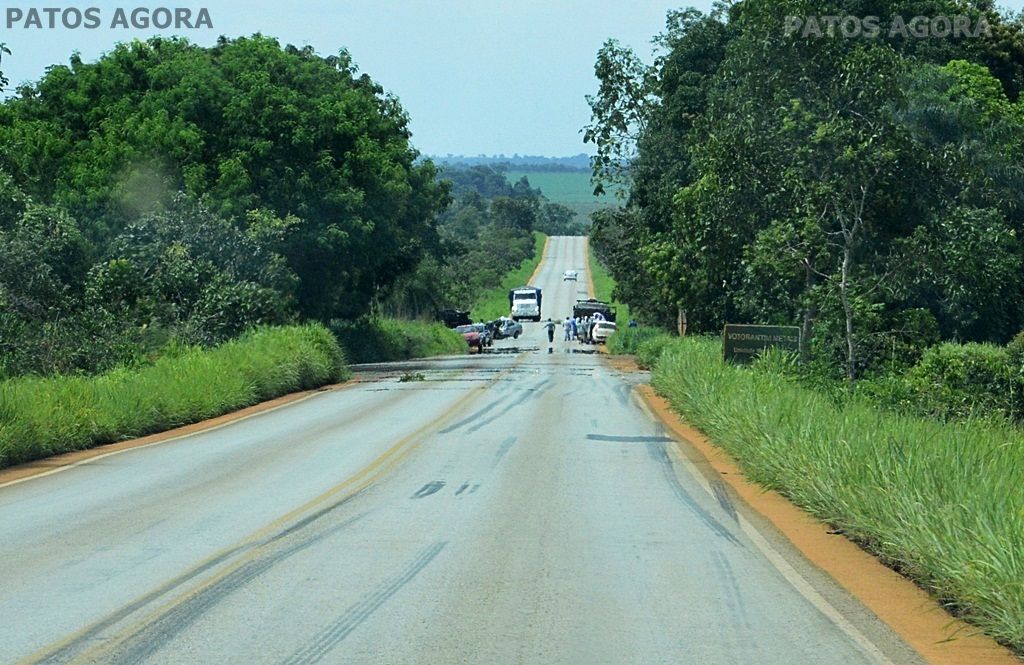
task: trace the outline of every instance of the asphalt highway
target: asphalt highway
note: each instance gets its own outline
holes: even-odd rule
[[[0,487],[0,663],[535,663],[854,664],[922,662],[889,629],[735,501],[723,485],[695,469],[632,392],[645,375],[619,371],[591,349],[557,339],[550,349],[541,325],[530,323],[520,340],[503,340],[485,354],[361,368],[353,384],[207,432],[94,460],[58,473]],[[576,298],[586,297],[586,255],[582,238],[553,238],[535,283],[544,288],[544,317],[565,318]],[[580,270],[580,282],[561,281],[566,269]]]

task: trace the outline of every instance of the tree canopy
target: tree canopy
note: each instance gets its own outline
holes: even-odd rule
[[[354,318],[367,313],[391,286],[441,249],[437,218],[449,203],[449,186],[411,145],[407,116],[397,100],[356,67],[347,52],[321,58],[311,47],[295,48],[257,34],[204,48],[174,37],[122,43],[91,64],[74,54],[67,65],[52,66],[38,83],[22,86],[0,108],[0,373],[91,371],[138,360],[170,339],[189,344],[214,344],[254,325],[308,319]]]
[[[253,215],[291,220],[275,243],[298,279],[294,293],[301,316],[324,319],[365,313],[375,292],[415,266],[435,239],[434,217],[448,199],[429,162],[419,162],[409,142],[408,118],[398,102],[355,66],[347,53],[321,58],[310,48],[281,47],[277,40],[257,35],[202,48],[182,39],[157,38],[120,44],[93,64],[73,56],[69,65],[52,66],[40,82],[20,88],[16,97],[0,106],[0,165],[31,198],[66,209],[102,256],[109,243],[140,217],[166,209],[181,191],[242,230],[248,227]]]
[[[1024,32],[1019,18],[1002,16],[983,4],[970,7],[952,1],[812,3],[801,0],[743,0],[706,15],[694,10],[670,13],[655,62],[641,66],[637,57],[610,41],[598,55],[595,69],[600,82],[587,135],[599,151],[593,168],[597,181],[626,177],[630,185],[629,206],[596,218],[593,242],[619,282],[620,296],[649,320],[669,324],[681,309],[692,330],[717,331],[725,321],[794,324],[804,327],[805,355],[839,368],[851,380],[889,361],[913,361],[922,348],[940,339],[1005,342],[1024,326],[1022,216],[1024,105],[1018,98],[1024,69]],[[992,39],[906,39],[902,38],[850,39],[838,34],[809,37],[781,29],[788,15],[880,15],[883,26],[898,16],[965,14],[992,25]]]

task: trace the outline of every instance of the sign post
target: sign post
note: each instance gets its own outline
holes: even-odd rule
[[[791,352],[798,353],[800,348],[800,329],[795,326],[779,326],[726,324],[723,333],[723,356],[726,361],[741,363],[747,363],[751,362],[768,348],[780,348]]]

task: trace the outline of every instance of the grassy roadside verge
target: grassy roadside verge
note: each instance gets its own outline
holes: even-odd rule
[[[613,301],[614,280],[592,251],[588,251],[588,266],[594,290],[594,298],[611,303],[616,308],[617,320],[620,330],[624,329],[631,317],[628,305]]]
[[[211,418],[292,392],[310,389],[342,380],[350,376],[343,351],[331,333],[321,325],[258,329],[210,350],[188,348],[164,355],[151,365],[140,369],[121,369],[98,376],[22,377],[0,383],[0,468],[53,455],[140,436]]]
[[[438,323],[378,318],[347,322],[332,323],[331,329],[343,347],[350,362],[355,363],[386,362],[464,353],[468,350],[462,336]]]
[[[534,253],[532,258],[524,260],[517,269],[507,274],[500,285],[483,293],[471,309],[471,315],[474,320],[490,321],[509,314],[508,293],[510,289],[527,284],[542,260],[547,237],[544,233],[534,231]]]
[[[609,353],[619,355],[635,355],[640,366],[649,370],[657,360],[665,346],[676,338],[657,328],[640,328],[626,328],[618,330],[608,341],[607,346]]]
[[[730,366],[721,361],[720,344],[713,340],[650,335],[644,340],[634,340],[633,349],[653,367],[652,384],[686,420],[733,456],[751,479],[784,495],[825,522],[830,523],[934,595],[952,611],[1019,653],[1024,651],[1024,515],[1024,441],[1018,431],[990,423],[972,421],[950,424],[886,412],[867,402],[855,399],[840,405],[772,370],[769,362],[753,369]]]

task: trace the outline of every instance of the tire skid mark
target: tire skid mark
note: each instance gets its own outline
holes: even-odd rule
[[[175,578],[163,586],[141,597],[92,625],[88,631],[78,636],[74,641],[44,655],[30,657],[18,662],[55,664],[70,662],[80,650],[92,643],[102,639],[101,634],[151,603],[170,593],[238,554],[248,552],[254,546],[248,545],[234,548],[224,552],[182,575]]]
[[[495,467],[505,457],[518,440],[518,436],[512,435],[507,438],[503,441],[501,443],[495,454]]]
[[[439,431],[440,434],[447,434],[455,431],[464,426],[485,415],[499,405],[507,397],[503,396],[480,409],[463,419]]]
[[[741,642],[743,654],[736,654],[736,661],[745,660],[749,662],[753,653],[760,653],[760,646],[756,640],[749,639],[747,636],[755,634],[755,629],[752,622],[742,590],[732,566],[724,554],[717,550],[712,550],[711,554],[713,559],[712,564],[721,583],[718,587],[724,590],[721,600],[737,623],[744,630],[733,630],[734,637]]]
[[[287,538],[296,536],[319,519],[355,498],[360,493],[356,493],[260,543],[240,548],[230,554],[237,554],[252,550],[268,550],[202,590],[149,621],[102,656],[95,657],[75,652],[103,641],[102,630],[115,624],[143,606],[174,590],[167,588],[124,608],[63,649],[38,661],[45,663],[64,663],[79,660],[95,663],[125,664],[143,662],[208,611],[253,580],[283,561],[362,520],[373,511],[366,511],[276,550],[272,546],[282,544]],[[213,562],[180,578],[181,583],[187,582],[213,566]],[[218,557],[218,563],[230,555]]]
[[[717,501],[724,511],[731,517],[734,522],[739,523],[739,516],[729,496],[724,482],[719,478],[712,478],[709,484]]]
[[[468,430],[467,434],[474,433],[479,430],[502,417],[508,413],[514,408],[521,405],[533,397],[537,397],[550,388],[551,379],[546,379],[534,386],[525,390],[521,396],[513,402],[494,415],[478,423]]]
[[[296,652],[283,662],[283,665],[312,665],[319,662],[348,637],[353,632],[433,561],[447,545],[447,541],[440,541],[426,548],[404,569],[398,574],[386,580],[361,600],[347,609],[338,619],[319,633],[310,644]]]
[[[618,400],[623,407],[630,407],[630,398],[632,390],[632,386],[627,383],[616,381],[613,386],[613,389]]]
[[[18,663],[65,663],[74,660],[81,662],[128,662],[110,660],[110,655],[122,644],[130,643],[145,626],[174,611],[175,607],[188,602],[191,598],[216,585],[251,561],[245,561],[246,557],[258,558],[260,548],[280,539],[282,532],[278,531],[257,537],[251,537],[239,545],[223,550],[192,569],[62,640],[46,647],[23,659]],[[342,491],[358,479],[362,486],[314,513],[313,517],[324,514],[358,496],[375,482],[375,478],[400,462],[411,447],[411,443],[422,439],[438,420],[443,421],[461,405],[474,399],[481,393],[474,391],[468,393],[440,416],[402,439],[371,465],[306,505],[310,506]],[[141,629],[133,628],[105,638],[103,633],[128,620],[151,604],[156,603],[221,566],[227,567],[227,572],[214,573],[215,581],[200,585],[197,591],[186,592],[178,599],[164,601],[166,605],[150,612],[149,618],[143,620]],[[243,559],[233,570],[231,560]],[[490,380],[495,383],[504,372],[500,372]],[[275,522],[288,519],[288,514]],[[301,507],[292,513],[306,509]],[[266,528],[257,533],[266,532]]]
[[[432,481],[422,486],[417,492],[412,495],[411,499],[421,499],[433,495],[442,489],[446,485],[445,481]]]
[[[678,499],[687,507],[716,535],[738,547],[743,548],[742,542],[727,528],[697,502],[681,484],[665,444],[648,443],[647,448],[651,458],[660,465],[667,481]]]

